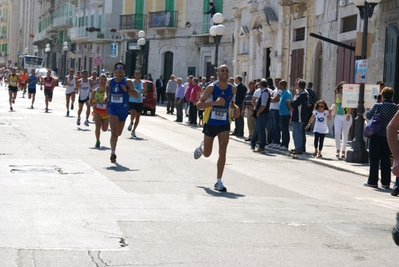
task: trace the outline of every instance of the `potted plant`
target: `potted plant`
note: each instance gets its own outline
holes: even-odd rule
[[[104,38],[104,33],[100,32],[97,33],[97,38]]]
[[[102,30],[99,28],[94,28],[94,31],[96,31],[100,32]]]
[[[118,30],[114,28],[111,28],[110,31],[112,32],[116,32]]]
[[[34,37],[34,34],[32,33],[29,34],[30,37]]]

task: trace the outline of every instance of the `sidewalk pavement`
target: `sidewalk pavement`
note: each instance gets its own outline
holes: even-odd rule
[[[368,177],[369,171],[369,163],[354,163],[346,162],[345,159],[336,158],[335,140],[331,135],[327,135],[325,139],[322,153],[323,157],[321,158],[317,158],[313,157],[314,149],[314,137],[313,132],[306,132],[306,153],[297,155],[299,160],[308,160],[314,163],[328,167]],[[157,104],[156,111],[156,116],[158,116],[173,122],[176,119],[176,113],[173,115],[167,114],[166,107],[166,102],[163,104]],[[230,139],[243,143],[243,144],[249,153],[253,153],[250,149],[250,142],[246,142],[244,139],[248,133],[246,121],[244,117],[244,137],[237,137],[230,134]],[[274,149],[266,149],[266,153],[271,154],[278,154],[285,155],[292,158],[291,152]],[[174,122],[179,125],[202,131],[202,127],[197,127],[187,126],[185,122],[181,123]],[[290,129],[291,136],[289,149],[293,148],[293,143],[292,132]],[[349,141],[347,145],[347,151],[351,149],[351,141]],[[231,131],[233,131],[236,123],[232,122],[231,127]],[[186,122],[188,118],[184,116]]]

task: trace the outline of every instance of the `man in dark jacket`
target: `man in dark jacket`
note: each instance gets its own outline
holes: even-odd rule
[[[244,133],[244,119],[242,115],[242,111],[245,97],[247,90],[246,86],[242,84],[242,82],[243,78],[239,75],[237,75],[235,79],[236,86],[237,90],[236,94],[235,103],[239,108],[240,110],[240,116],[237,118],[235,118],[235,128],[232,134],[232,135],[236,135],[238,137],[243,137]]]
[[[291,107],[293,108],[292,119],[291,118],[292,124],[292,134],[293,136],[295,149],[291,151],[294,154],[303,154],[303,146],[304,126],[307,122],[307,113],[308,95],[305,89],[306,85],[306,81],[299,79],[296,84],[297,93],[294,98],[294,99],[291,103]]]
[[[317,100],[316,93],[313,91],[312,86],[313,88],[313,84],[312,82],[308,82],[306,90],[308,94],[308,122],[312,115],[313,109],[314,111],[314,106]],[[311,132],[311,128],[313,127],[309,127],[308,131]]]
[[[160,74],[159,79],[157,79],[155,84],[157,93],[157,102],[158,104],[161,100],[162,105],[163,104],[165,100],[165,84],[163,80],[163,76],[161,75]]]

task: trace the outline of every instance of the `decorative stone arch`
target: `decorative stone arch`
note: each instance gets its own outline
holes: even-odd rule
[[[162,45],[164,46],[159,47],[158,54],[159,52],[160,58],[159,73],[164,74],[165,62],[165,54],[168,52],[172,52],[175,56],[176,52],[176,48],[168,44]],[[169,79],[169,77],[164,77],[164,79]],[[173,70],[172,71],[173,73]]]

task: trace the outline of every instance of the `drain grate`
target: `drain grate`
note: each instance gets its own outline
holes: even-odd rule
[[[39,174],[63,174],[62,168],[55,166],[47,166],[27,165],[10,165],[10,172],[13,173],[21,173],[26,174],[30,173]]]

